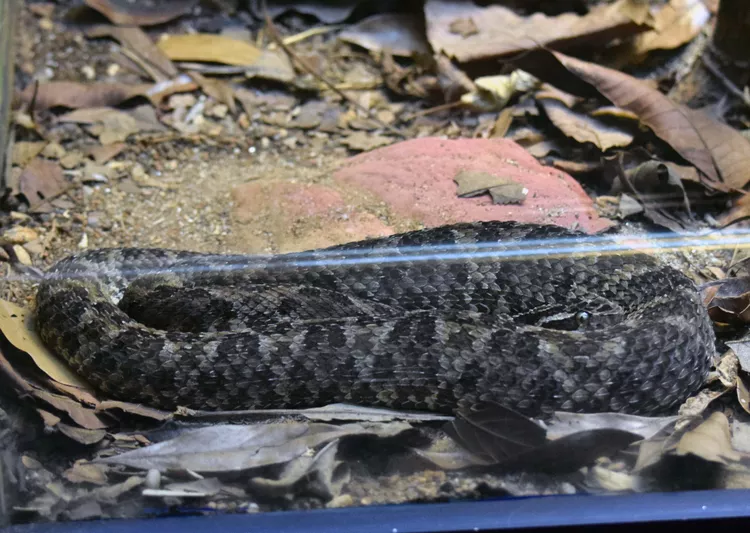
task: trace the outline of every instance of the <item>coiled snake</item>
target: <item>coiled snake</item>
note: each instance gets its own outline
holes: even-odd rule
[[[558,410],[588,412],[601,410],[653,415],[670,411],[703,384],[714,354],[714,331],[693,283],[681,273],[642,254],[601,254],[579,234],[556,227],[485,221],[427,229],[315,251],[267,258],[209,255],[153,249],[108,249],[88,251],[62,260],[49,270],[37,295],[36,320],[42,340],[91,383],[110,397],[170,409],[180,406],[212,410],[307,407],[336,402],[446,412],[492,400],[532,416]]]

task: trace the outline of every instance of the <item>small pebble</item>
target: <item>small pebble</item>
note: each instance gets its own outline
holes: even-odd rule
[[[19,226],[8,229],[9,230],[5,231],[0,239],[0,244],[4,245],[11,244],[24,244],[35,240],[39,238],[39,236],[37,232],[31,228]]]
[[[30,256],[26,249],[21,246],[17,244],[13,246],[13,250],[19,263],[28,266],[32,266],[32,261]]]
[[[349,507],[355,504],[353,498],[350,494],[343,494],[334,498],[325,505],[329,508],[334,508]]]

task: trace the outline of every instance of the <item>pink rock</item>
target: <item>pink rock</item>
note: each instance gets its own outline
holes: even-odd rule
[[[612,226],[613,222],[599,217],[591,200],[577,181],[562,171],[542,165],[519,145],[509,139],[472,139],[444,140],[436,138],[423,138],[403,142],[355,156],[334,174],[334,179],[344,186],[361,188],[383,200],[397,216],[419,221],[428,227],[464,221],[513,220],[521,222],[558,225],[591,233],[600,232]],[[528,195],[521,205],[493,205],[489,195],[472,198],[457,198],[454,178],[460,171],[482,171],[518,182],[528,189]]]

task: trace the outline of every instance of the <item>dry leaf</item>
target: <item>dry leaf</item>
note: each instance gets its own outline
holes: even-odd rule
[[[131,0],[85,0],[87,5],[103,14],[114,24],[126,26],[144,26],[160,24],[174,19],[189,12],[197,4],[199,0],[160,0],[156,2],[135,2]]]
[[[736,199],[731,209],[730,209],[724,214],[718,217],[717,221],[721,227],[725,227],[740,221],[750,218],[750,194],[743,194]]]
[[[42,342],[33,326],[31,313],[26,309],[20,307],[8,301],[0,300],[0,330],[10,343],[18,349],[29,354],[40,369],[53,379],[61,383],[85,389],[89,388],[87,384],[66,365],[51,353]]]
[[[60,194],[69,188],[70,186],[63,176],[63,172],[59,163],[39,158],[34,158],[24,169],[19,178],[19,187],[20,193],[24,195],[32,208]]]
[[[118,155],[127,148],[128,144],[120,142],[111,144],[94,146],[87,148],[87,155],[93,158],[96,163],[102,165]]]
[[[539,12],[527,17],[517,15],[512,9],[499,5],[481,7],[470,1],[428,0],[424,8],[429,42],[436,52],[443,52],[461,62],[480,60],[515,54],[542,46],[554,47],[595,42],[605,43],[613,39],[632,35],[649,28],[632,19],[647,20],[649,4],[636,0],[619,0],[612,4],[596,4],[585,16],[569,13],[549,17]],[[463,32],[455,31],[456,20],[471,18],[477,31]]]
[[[580,114],[568,108],[565,104],[553,99],[541,99],[536,95],[551,122],[567,136],[581,143],[591,143],[604,152],[610,148],[627,146],[633,142],[633,135],[617,126],[609,125],[595,118]]]
[[[31,142],[25,141],[21,141],[13,143],[12,164],[18,166],[25,166],[30,161],[40,154],[47,144],[46,141]]]
[[[388,145],[393,143],[395,139],[376,134],[369,133],[362,131],[356,131],[343,138],[340,142],[353,150],[366,151],[379,147]]]
[[[705,284],[702,288],[704,300],[709,315],[714,322],[722,324],[745,324],[750,323],[750,277],[736,277],[719,280]]]
[[[166,36],[157,43],[158,47],[171,59],[177,61],[191,61],[208,62],[242,66],[251,66],[261,57],[261,50],[246,41],[237,40],[214,34],[186,34]]]
[[[56,107],[78,108],[112,106],[117,105],[136,96],[145,96],[152,87],[150,84],[142,84],[130,85],[119,83],[84,83],[64,81],[52,81],[39,84],[37,92],[35,84],[28,85],[20,95],[21,101],[28,104],[33,100],[36,91],[36,97],[34,101],[35,110],[44,110]]]
[[[666,49],[673,49],[683,45],[690,41],[699,34],[701,30],[710,18],[710,13],[701,0],[672,0],[667,4],[663,6],[654,17],[654,28],[635,37],[629,51],[632,55],[641,56],[653,50]]]
[[[424,33],[423,21],[413,14],[403,13],[385,13],[372,16],[348,27],[339,34],[339,39],[355,44],[369,50],[379,52],[387,48],[392,55],[409,57],[415,54],[427,54],[431,52]]]
[[[561,54],[544,50],[531,53],[521,60],[526,69],[544,76],[565,90],[576,93],[582,89],[576,82],[569,86],[561,67],[592,86],[600,93],[616,105],[637,114],[642,122],[703,173],[706,186],[721,190],[729,188],[742,189],[750,180],[750,142],[731,127],[714,119],[703,111],[690,109],[675,102],[643,81],[618,71]],[[557,68],[550,60],[557,63]]]
[[[732,448],[731,439],[731,434],[728,420],[722,412],[714,412],[709,418],[694,429],[684,434],[674,449],[675,455],[682,455],[693,454],[706,460],[725,464],[729,461],[738,461],[742,455]]]
[[[494,204],[500,204],[521,203],[526,197],[528,193],[528,189],[521,184],[511,179],[497,176],[489,173],[478,171],[461,171],[453,178],[458,187],[457,196],[464,198],[473,197],[488,193],[492,196]]]
[[[518,93],[523,93],[532,89],[538,84],[538,80],[528,73],[521,70],[516,70],[509,75],[504,75],[481,77],[474,80],[475,90],[462,95],[461,100],[464,103],[482,111],[493,111],[503,109],[511,98]]]
[[[77,460],[71,468],[63,472],[63,476],[69,481],[73,483],[90,483],[98,485],[105,485],[108,480],[106,473],[107,467],[91,463],[84,460]]]
[[[134,404],[120,401],[108,400],[97,403],[96,410],[98,412],[105,412],[109,410],[120,410],[126,413],[145,417],[160,421],[170,420],[173,416],[172,413],[145,406],[141,404]]]
[[[375,435],[385,437],[394,436],[410,428],[409,424],[402,422],[391,422],[378,424],[347,424],[339,426],[316,423],[278,423],[247,425],[218,425],[185,431],[176,438],[112,457],[97,459],[97,463],[121,464],[141,469],[178,470],[191,470],[197,472],[231,472],[271,465],[285,463],[319,446],[343,437],[357,435]]]
[[[86,29],[86,36],[91,38],[109,36],[116,40],[131,53],[130,58],[138,63],[140,67],[156,81],[165,81],[179,75],[179,71],[165,54],[156,46],[148,35],[141,29],[137,27],[121,27],[105,25],[98,25]]]
[[[104,145],[112,144],[126,140],[131,134],[147,131],[161,131],[166,128],[157,120],[152,107],[147,105],[135,108],[127,112],[107,107],[95,107],[75,110],[58,117],[59,122],[72,122],[92,125],[91,132],[99,137],[100,142]],[[151,116],[142,112],[148,110]]]

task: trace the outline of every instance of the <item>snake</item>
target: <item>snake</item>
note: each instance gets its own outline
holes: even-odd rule
[[[264,256],[210,254],[154,248],[107,248],[84,251],[61,259],[46,272],[38,287],[34,317],[39,335],[46,346],[107,397],[164,409],[182,408],[211,411],[303,408],[342,403],[397,409],[451,413],[493,402],[532,417],[560,411],[625,413],[645,415],[669,414],[704,384],[715,356],[713,327],[695,284],[683,273],[642,252],[612,250],[582,233],[551,225],[490,221],[444,225],[308,251]]]

